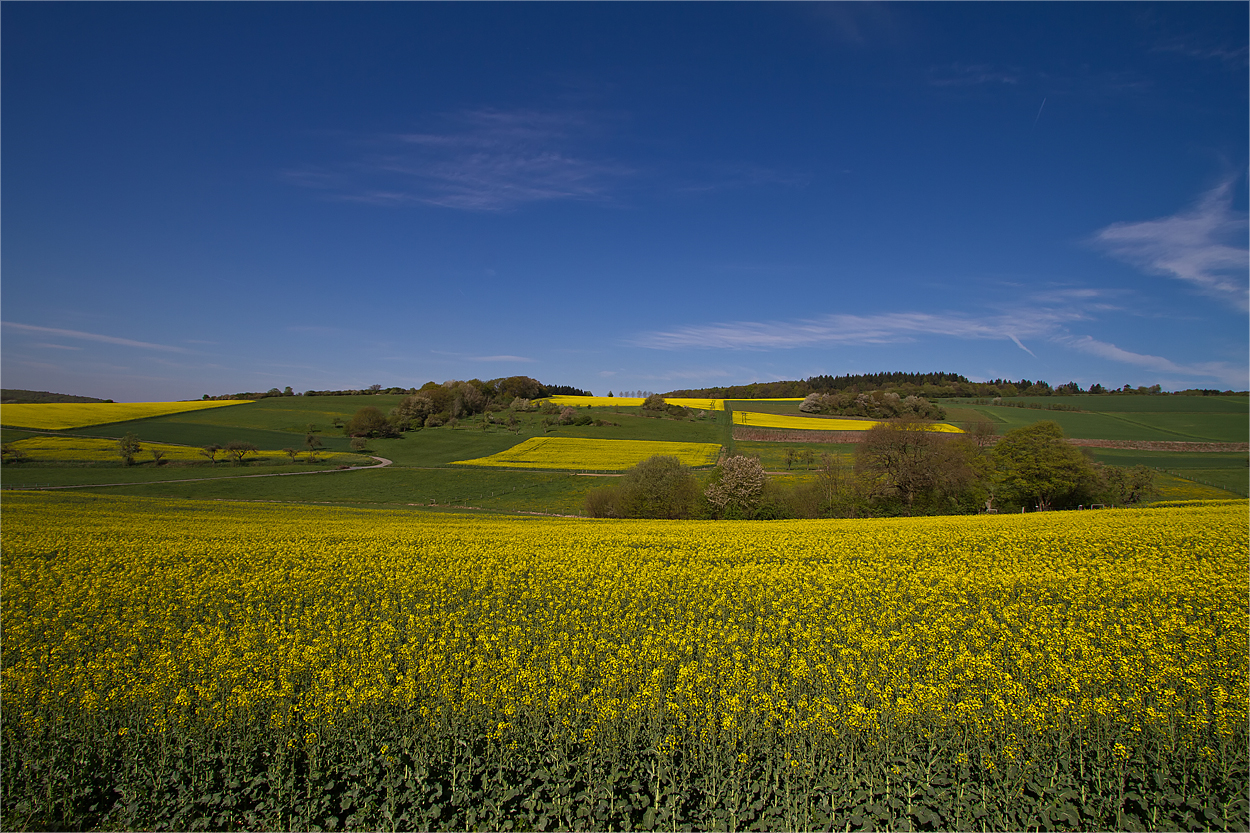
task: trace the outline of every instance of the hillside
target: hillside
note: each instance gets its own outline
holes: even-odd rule
[[[44,391],[35,391],[20,389],[0,389],[0,404],[33,404],[56,403],[112,403],[113,399],[103,399],[55,393]]]

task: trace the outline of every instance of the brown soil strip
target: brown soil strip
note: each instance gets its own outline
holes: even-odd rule
[[[1187,452],[1250,452],[1250,443],[1230,443],[1175,441],[1137,441],[1070,438],[1066,441],[1073,445],[1085,447],[1140,450]],[[782,442],[793,443],[858,443],[863,441],[866,431],[842,431],[838,432],[773,430],[748,427],[736,427],[733,432],[733,439],[741,441]]]
[[[1067,440],[1072,445],[1088,447],[1141,450],[1195,452],[1243,452],[1250,451],[1250,443],[1189,442],[1185,441],[1123,441],[1092,439],[1075,439],[1071,438]]]

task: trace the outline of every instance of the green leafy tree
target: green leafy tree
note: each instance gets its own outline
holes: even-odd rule
[[[586,512],[593,517],[644,518],[659,518],[672,519],[693,517],[698,508],[698,484],[691,470],[673,456],[657,455],[641,462],[626,472],[618,483],[592,490],[586,496]]]
[[[654,393],[646,397],[641,407],[645,410],[660,411],[666,410],[667,405],[664,399],[661,395]]]
[[[1159,498],[1160,492],[1156,484],[1155,472],[1143,465],[1129,467],[1109,466],[1097,466],[1101,495],[1104,502],[1120,506],[1131,506]]]
[[[361,407],[343,429],[348,437],[389,437],[398,434],[394,426],[380,410],[374,406]]]
[[[998,469],[999,495],[1009,502],[1019,506],[1049,509],[1091,502],[1097,485],[1097,474],[1093,466],[1080,450],[1066,442],[1062,429],[1057,423],[1047,420],[1019,428],[1007,433],[994,447],[992,455]]]
[[[125,466],[130,466],[134,464],[136,455],[141,451],[141,447],[138,437],[132,433],[127,433],[118,442],[118,453],[122,458]]]

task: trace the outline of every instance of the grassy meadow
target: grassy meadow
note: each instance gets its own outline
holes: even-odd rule
[[[355,464],[367,458],[351,455],[340,427],[364,404],[386,412],[400,403],[402,395],[371,396],[273,397],[242,405],[191,410],[105,425],[41,432],[6,426],[0,433],[5,444],[58,434],[107,442],[133,431],[143,443],[182,447],[183,451],[157,468],[143,451],[138,466],[120,469],[120,460],[98,453],[89,459],[31,460],[4,466],[0,479],[5,487],[73,485],[114,490],[137,489],[148,495],[326,502],[466,504],[502,511],[576,513],[589,485],[586,478],[532,476],[531,472],[456,466],[457,462],[500,456],[538,438],[720,444],[726,452],[759,455],[768,471],[786,472],[786,449],[794,451],[790,477],[801,477],[827,452],[849,461],[854,445],[822,443],[733,441],[733,419],[738,410],[824,424],[833,420],[804,417],[798,410],[799,399],[725,401],[723,410],[692,410],[689,419],[661,418],[643,411],[638,400],[588,399],[595,405],[574,409],[606,424],[544,426],[541,413],[519,413],[515,432],[476,417],[451,426],[410,431],[395,439],[370,439],[365,453],[394,461],[390,468],[327,478],[240,478],[241,474],[298,472],[312,468],[303,457],[293,466],[280,450],[301,447],[308,432],[319,438],[326,467]],[[1108,396],[1037,397],[1022,401],[1082,408],[1080,412],[970,404],[963,399],[944,403],[950,425],[989,419],[1001,433],[1045,418],[1059,422],[1069,436],[1088,439],[1211,442],[1244,442],[1250,427],[1246,397]],[[1159,471],[1163,500],[1191,494],[1230,497],[1250,494],[1246,454],[1092,448],[1088,450],[1097,460],[1118,465],[1144,464]],[[199,446],[250,441],[263,451],[242,467],[194,461]],[[152,481],[191,478],[207,482],[158,484]],[[125,487],[97,486],[112,483],[136,483]],[[813,462],[801,462],[806,451]],[[565,403],[584,401],[572,396]]]

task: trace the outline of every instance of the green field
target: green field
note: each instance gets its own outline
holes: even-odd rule
[[[191,498],[265,500],[318,503],[468,506],[490,511],[576,514],[582,510],[585,491],[603,482],[600,478],[450,466],[454,461],[480,458],[503,452],[533,437],[720,443],[728,452],[758,456],[770,472],[786,472],[785,451],[811,452],[812,464],[795,459],[787,479],[807,479],[823,454],[833,453],[849,464],[855,446],[822,443],[733,441],[729,411],[696,413],[686,420],[648,416],[637,406],[610,405],[576,410],[608,424],[544,427],[541,413],[520,413],[515,431],[484,423],[480,416],[457,425],[409,431],[397,439],[370,439],[364,452],[394,461],[390,468],[295,477],[245,477],[241,475],[309,472],[308,463],[229,465],[140,465],[126,469],[114,464],[45,466],[22,463],[5,465],[0,476],[4,488],[80,485],[94,491]],[[950,423],[990,419],[1000,433],[1047,418],[1060,424],[1070,437],[1089,439],[1208,442],[1245,442],[1249,425],[1245,397],[1079,396],[1025,400],[1083,408],[1083,413],[945,402]],[[69,435],[115,438],[132,431],[145,443],[174,443],[197,447],[239,439],[267,450],[300,447],[311,428],[327,452],[348,452],[348,439],[334,423],[345,423],[361,406],[372,405],[386,412],[398,404],[402,396],[270,397],[245,406],[219,408],[60,432]],[[1094,459],[1117,465],[1146,465],[1159,471],[1163,497],[1246,495],[1250,486],[1245,453],[1168,452],[1091,448]],[[798,415],[798,402],[739,400],[726,405],[769,413]],[[33,432],[7,427],[0,434],[5,444],[37,434]],[[193,479],[197,482],[155,482]]]
[[[1142,441],[1225,442],[1245,443],[1250,435],[1250,397],[1158,396],[1078,396],[1056,397],[1022,397],[1005,401],[1040,407],[1021,407],[970,404],[967,400],[943,400],[950,422],[962,423],[985,419],[995,423],[1000,433],[1041,420],[1052,420],[1062,426],[1066,435],[1073,438]],[[1064,410],[1049,410],[1047,406],[1078,408],[1079,412]]]

